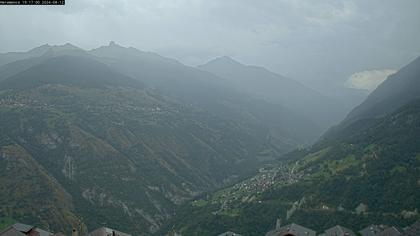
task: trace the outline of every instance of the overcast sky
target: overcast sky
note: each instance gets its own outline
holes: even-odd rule
[[[281,74],[314,84],[322,82],[342,84],[355,73],[359,80],[373,71],[376,81],[379,75],[399,68],[420,55],[420,0],[414,0],[242,0],[66,0],[66,6],[0,6],[0,52],[26,50],[42,44],[61,44],[69,42],[86,49],[93,48],[113,40],[125,46],[132,46],[147,51],[154,51],[166,56],[175,58],[187,64],[194,65],[203,63],[212,58],[223,55],[231,56],[243,63],[261,65]]]

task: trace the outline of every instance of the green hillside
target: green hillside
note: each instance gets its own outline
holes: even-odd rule
[[[3,216],[1,222],[2,228],[7,226],[13,223],[15,218],[25,222],[32,222],[38,225],[43,225],[47,228],[52,228],[56,230],[65,231],[71,230],[71,225],[76,222],[76,217],[74,213],[74,208],[71,197],[60,185],[54,177],[50,176],[46,170],[23,148],[3,135],[0,139],[2,145],[0,149],[1,157],[0,164],[0,190],[2,193],[0,197],[1,206],[0,207],[0,214]]]
[[[69,46],[50,51],[41,57],[12,62],[0,68],[0,188],[4,194],[0,194],[0,218],[3,226],[17,220],[54,231],[68,232],[80,220],[90,230],[105,225],[138,235],[163,234],[172,229],[187,235],[215,235],[230,230],[247,235],[260,235],[270,230],[279,216],[284,223],[295,222],[319,230],[338,224],[357,229],[372,223],[406,226],[418,218],[420,191],[420,101],[412,97],[415,86],[407,86],[406,82],[416,84],[416,66],[410,65],[392,77],[404,80],[393,108],[373,115],[363,113],[333,128],[310,148],[297,150],[284,156],[285,152],[305,142],[305,137],[315,126],[311,122],[281,106],[248,96],[222,84],[224,80],[216,76],[155,55],[113,45],[89,53]],[[386,97],[380,89],[372,93],[379,97]],[[381,85],[393,87],[395,80]],[[404,97],[404,88],[409,88],[408,98]],[[369,97],[366,104],[372,103]]]
[[[90,230],[103,224],[141,235],[157,231],[172,216],[174,207],[202,192],[220,187],[255,171],[259,165],[257,157],[262,150],[276,156],[277,151],[270,143],[266,128],[255,123],[249,124],[221,118],[195,106],[173,101],[158,92],[144,89],[140,83],[109,69],[104,65],[86,58],[70,57],[58,57],[43,62],[11,77],[0,83],[0,150],[1,174],[0,189],[4,190],[16,186],[13,193],[1,195],[0,217],[8,217],[56,231],[68,232],[78,216]]]
[[[420,101],[413,96],[418,88],[417,84],[419,79],[418,66],[418,59],[394,75],[379,88],[343,122],[329,131],[309,149],[297,150],[288,154],[286,158],[259,171],[260,173],[235,185],[201,197],[180,207],[171,225],[174,230],[186,235],[216,235],[229,230],[245,235],[261,235],[273,228],[277,218],[281,218],[283,223],[294,222],[321,231],[338,224],[349,227],[357,231],[370,224],[385,224],[405,227],[419,218],[420,200]],[[398,89],[396,101],[391,100],[392,107],[373,113],[369,109],[355,118],[354,114],[360,112],[361,108],[372,106],[372,97],[382,97],[386,101],[390,101],[386,94],[394,86]],[[374,106],[384,107],[380,99]]]
[[[293,157],[300,156],[299,160],[292,160],[287,164],[272,167],[250,179],[183,206],[174,221],[175,228],[185,235],[213,235],[230,230],[247,235],[261,235],[273,227],[277,217],[281,217],[284,223],[295,222],[320,231],[338,224],[347,226],[357,230],[372,223],[406,226],[420,217],[417,212],[420,207],[420,140],[420,101],[415,101],[389,116],[375,121],[371,127],[342,137],[336,136],[330,140],[321,142],[310,150],[297,153]]]

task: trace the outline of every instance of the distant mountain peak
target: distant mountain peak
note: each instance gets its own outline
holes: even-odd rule
[[[204,66],[214,64],[231,65],[244,65],[239,62],[228,56],[220,56],[222,57],[218,57],[210,61],[203,65],[201,66]]]
[[[48,50],[51,46],[47,43],[45,44],[44,44],[35,48],[34,48],[28,51],[31,53],[34,53],[42,51],[44,51]]]
[[[34,54],[42,53],[40,54],[44,53],[50,49],[52,47],[48,44],[44,44],[40,46],[39,46],[28,51],[30,53],[36,53]]]
[[[47,43],[40,46],[34,48],[26,52],[18,52],[18,54],[27,55],[27,57],[36,57],[44,55],[48,55],[49,56],[57,54],[61,54],[71,52],[76,52],[74,51],[80,52],[84,51],[84,50],[70,43],[66,43],[61,45],[51,45]],[[24,59],[25,57],[26,56],[21,56],[23,57],[19,59]]]
[[[63,45],[59,45],[53,46],[54,49],[69,50],[81,50],[80,48],[70,43],[67,43]]]
[[[108,45],[108,47],[113,47],[122,48],[126,48],[122,46],[114,41],[110,41]]]
[[[93,55],[101,57],[118,57],[121,59],[136,58],[140,60],[144,63],[145,62],[154,62],[158,61],[166,63],[181,65],[179,64],[181,63],[173,59],[164,57],[156,53],[143,51],[131,46],[126,47],[119,44],[114,41],[110,41],[108,45],[104,45],[89,51],[88,52]]]
[[[54,56],[71,55],[75,55],[82,56],[82,55],[86,56],[87,54],[84,50],[70,43],[67,43],[63,45],[57,45],[49,46],[44,54],[44,56],[49,57]]]
[[[95,49],[90,50],[92,51],[101,50],[121,51],[140,51],[136,49],[131,47],[125,47],[119,44],[114,41],[111,41],[107,44],[109,45],[104,45],[99,47]]]
[[[214,60],[226,61],[239,63],[231,57],[227,56],[222,56],[217,58]]]

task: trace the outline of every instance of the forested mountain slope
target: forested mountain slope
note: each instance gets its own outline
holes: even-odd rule
[[[260,235],[273,228],[277,218],[281,218],[283,223],[294,222],[320,231],[338,224],[358,230],[370,224],[385,224],[406,227],[419,218],[420,200],[420,100],[415,98],[419,91],[420,73],[408,73],[407,68],[415,69],[418,59],[393,76],[393,83],[397,84],[395,90],[399,90],[398,97],[384,95],[378,104],[385,101],[395,105],[388,111],[383,110],[380,116],[372,115],[370,109],[360,113],[357,120],[347,120],[327,134],[309,149],[298,150],[287,155],[289,161],[270,166],[257,175],[233,186],[203,197],[185,205],[179,210],[179,214],[173,221],[176,230],[186,234],[213,235],[230,230],[246,235]],[[384,91],[380,86],[374,94]],[[370,97],[360,107],[370,103]],[[405,82],[404,90],[399,85]],[[395,102],[389,98],[396,98],[398,102]],[[361,108],[356,108],[353,114]]]
[[[371,93],[365,101],[351,112],[345,120],[350,122],[358,119],[371,118],[383,116],[397,109],[408,102],[414,99],[420,98],[420,94],[419,90],[420,86],[420,80],[419,76],[420,72],[420,57],[419,57],[403,68],[393,75],[392,75],[378,87],[375,91]]]
[[[174,206],[199,193],[215,188],[254,171],[258,166],[258,157],[261,152],[276,156],[277,150],[270,143],[266,128],[255,123],[247,124],[216,116],[196,106],[169,100],[165,95],[144,88],[143,84],[122,74],[91,58],[74,56],[55,56],[38,62],[29,68],[0,81],[1,167],[5,168],[0,177],[11,181],[1,181],[0,189],[7,189],[12,183],[17,187],[10,195],[2,196],[0,211],[2,215],[55,230],[68,231],[70,223],[75,223],[76,217],[82,217],[89,229],[99,226],[104,222],[111,227],[118,227],[137,234],[147,234],[155,231],[171,217]],[[47,196],[40,197],[47,190]]]

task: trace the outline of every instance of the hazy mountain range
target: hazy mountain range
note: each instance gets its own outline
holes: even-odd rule
[[[346,119],[337,126],[331,129],[311,147],[305,150],[297,150],[286,155],[279,163],[268,166],[260,173],[235,185],[201,197],[182,206],[173,222],[175,231],[188,235],[193,232],[202,235],[213,235],[230,230],[245,235],[261,235],[274,228],[275,220],[280,218],[283,224],[295,222],[320,231],[338,224],[357,230],[361,229],[371,224],[385,224],[405,227],[419,219],[420,198],[420,88],[420,57],[387,79],[361,104],[350,112]]]
[[[165,229],[170,219],[187,230],[191,229],[176,217],[178,208],[191,205],[188,201],[204,193],[224,187],[250,176],[266,163],[301,158],[309,161],[299,166],[310,178],[330,167],[330,158],[343,158],[358,168],[365,163],[357,155],[347,160],[340,148],[350,144],[341,134],[352,131],[346,138],[365,136],[368,128],[376,132],[389,130],[391,113],[417,98],[418,60],[400,71],[381,86],[337,128],[331,130],[310,149],[302,149],[315,141],[327,128],[341,120],[345,115],[348,104],[328,97],[295,81],[259,67],[243,65],[230,58],[222,57],[197,68],[187,66],[157,54],[124,47],[112,42],[108,45],[87,51],[68,44],[60,46],[44,45],[27,52],[0,54],[0,190],[0,216],[66,232],[80,218],[89,229],[104,224],[141,235],[147,235]],[[322,181],[310,185],[309,192],[324,188],[335,179],[335,173],[324,176]],[[382,112],[367,116],[366,111],[371,112],[376,104],[389,103],[388,91],[394,91],[392,107],[377,108]],[[198,217],[188,223],[193,224],[215,206],[203,209],[193,209],[191,216]],[[363,128],[354,129],[353,121],[363,119],[370,118]],[[282,188],[272,188],[272,195],[281,200]],[[416,113],[405,113],[400,117],[413,117],[414,125],[418,121]],[[325,200],[322,195],[314,195],[314,204]],[[412,158],[415,149],[407,151],[407,159]],[[297,148],[301,151],[293,154],[283,155]],[[416,112],[417,106],[413,104],[409,112]],[[371,140],[359,146],[366,149],[365,144],[373,145]],[[254,199],[264,199],[264,191]],[[409,170],[410,181],[416,177]],[[288,203],[295,199],[300,193],[288,199]],[[407,201],[403,207],[409,208],[411,201]],[[382,143],[376,144],[380,153]],[[356,203],[346,203],[346,208]],[[415,160],[412,167],[417,169]],[[329,150],[338,150],[329,154]]]
[[[222,57],[211,61],[206,64],[198,67],[219,76],[227,80],[231,86],[259,98],[264,99],[272,103],[281,104],[294,112],[310,119],[323,130],[327,129],[332,124],[339,121],[348,110],[340,103],[314,90],[307,87],[296,81],[274,73],[264,68],[255,66],[246,66],[228,57]]]

